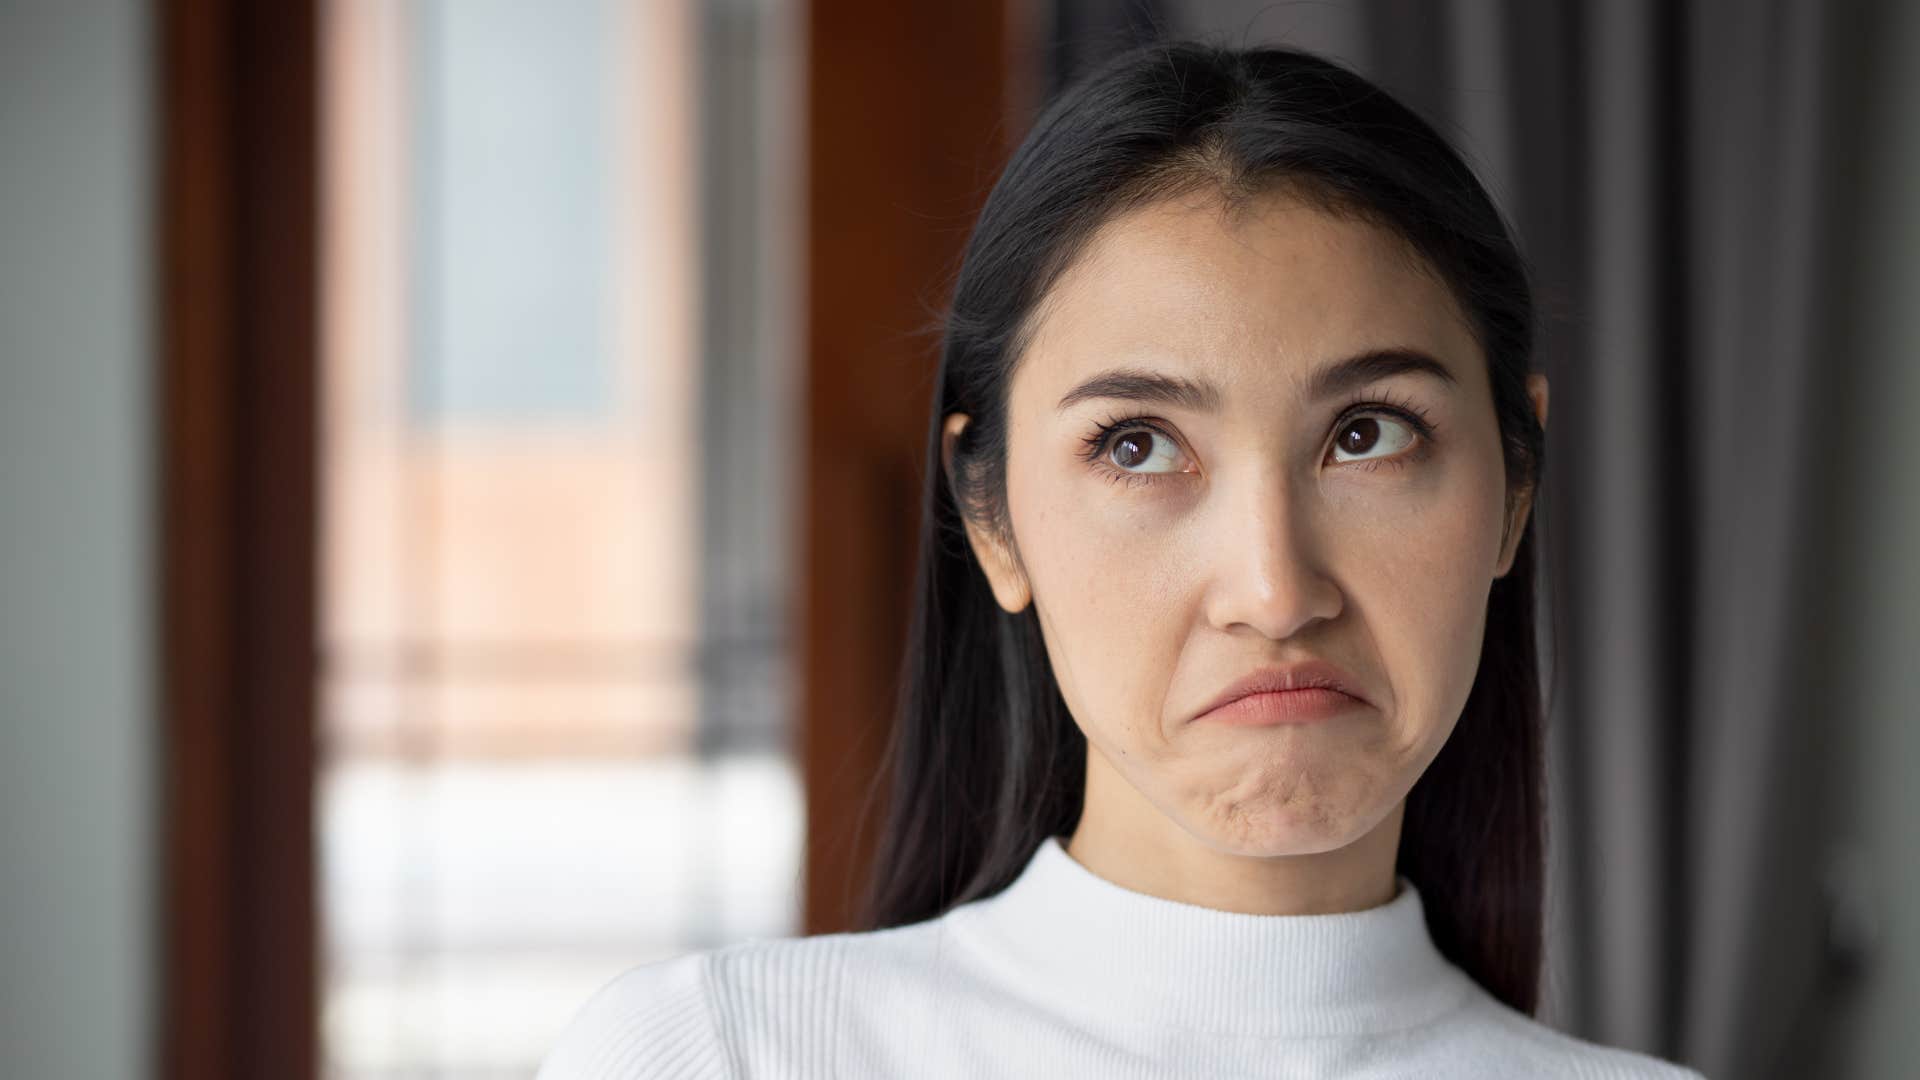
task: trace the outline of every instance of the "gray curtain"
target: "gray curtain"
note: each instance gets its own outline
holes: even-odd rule
[[[1358,0],[1344,4],[1179,0],[1140,7],[1106,46],[1139,29],[1298,45],[1344,60],[1395,91],[1461,145],[1512,219],[1535,270],[1543,321],[1538,363],[1552,381],[1548,473],[1538,519],[1544,542],[1542,627],[1550,626],[1552,861],[1545,1021],[1584,1037],[1684,1061],[1714,1077],[1807,1076],[1816,1038],[1815,1006],[1846,966],[1831,937],[1817,826],[1818,716],[1804,642],[1822,544],[1812,483],[1825,410],[1815,394],[1826,317],[1832,101],[1833,9],[1814,0]]]

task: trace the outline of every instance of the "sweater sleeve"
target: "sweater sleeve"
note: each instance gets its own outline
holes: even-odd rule
[[[664,1080],[729,1080],[727,1060],[707,995],[705,953],[695,953],[632,968],[595,994],[575,1016],[544,1062],[537,1080],[626,1080],[643,1077]]]

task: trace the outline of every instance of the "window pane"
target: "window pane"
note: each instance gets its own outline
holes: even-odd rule
[[[408,368],[414,415],[429,421],[591,415],[610,400],[608,337],[616,189],[610,183],[616,67],[621,61],[620,10],[607,0],[421,0],[415,5],[406,56],[414,97],[411,184],[416,349]]]
[[[785,738],[787,405],[784,249],[776,217],[787,126],[761,114],[795,95],[775,91],[790,22],[777,9],[615,0],[328,0],[326,100],[322,770],[320,789],[325,1075],[343,1077],[527,1075],[590,993],[633,963],[797,928],[802,803]],[[729,85],[699,88],[702,48],[724,56]],[[725,321],[702,306],[707,291],[728,297]],[[703,185],[701,166],[730,180]]]

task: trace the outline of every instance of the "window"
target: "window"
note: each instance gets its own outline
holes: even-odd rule
[[[324,1072],[338,1078],[525,1074],[592,990],[632,964],[729,941],[796,932],[801,824],[799,781],[788,748],[786,540],[791,287],[784,193],[791,185],[791,18],[783,8],[673,0],[330,0],[325,5],[323,484],[320,827]]]

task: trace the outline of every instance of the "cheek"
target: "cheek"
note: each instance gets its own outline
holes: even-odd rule
[[[1350,596],[1378,651],[1402,723],[1449,728],[1470,689],[1482,644],[1487,601],[1497,554],[1504,493],[1496,466],[1490,476],[1482,463],[1443,477],[1418,498],[1395,497],[1353,501],[1344,535],[1350,537],[1345,574]]]
[[[1009,487],[1010,508],[1053,669],[1067,706],[1090,738],[1135,753],[1149,753],[1160,737],[1160,717],[1182,641],[1185,555],[1164,513],[1100,481],[1038,472]]]

